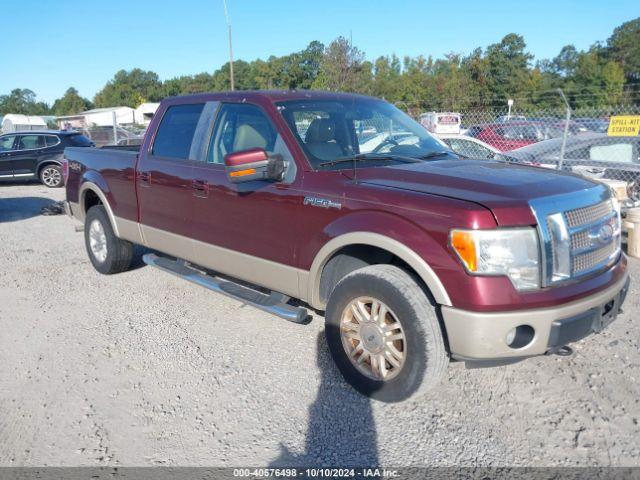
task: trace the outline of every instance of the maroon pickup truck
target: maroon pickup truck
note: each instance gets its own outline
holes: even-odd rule
[[[566,345],[602,329],[617,316],[628,288],[627,260],[621,250],[620,216],[616,202],[606,186],[570,174],[494,161],[461,160],[412,119],[388,103],[370,97],[322,92],[281,91],[206,94],[165,99],[154,117],[140,150],[81,148],[66,148],[64,165],[68,213],[84,223],[87,252],[94,267],[103,274],[119,273],[130,267],[134,243],[163,253],[145,255],[144,262],[297,323],[308,322],[307,306],[325,312],[326,336],[331,354],[346,380],[362,393],[383,401],[399,401],[417,396],[437,384],[451,359],[482,366],[506,363],[536,355],[572,351]]]

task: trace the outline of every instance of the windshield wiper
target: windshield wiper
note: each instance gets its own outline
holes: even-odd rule
[[[417,160],[410,158],[396,155],[382,154],[378,154],[364,153],[362,154],[357,154],[353,156],[349,157],[339,158],[319,164],[320,167],[336,165],[337,164],[351,162],[356,162],[369,160],[380,161],[395,161],[410,162],[414,162]]]
[[[428,153],[419,157],[421,160],[425,160],[442,156],[446,155],[448,156],[452,154],[454,152],[446,151],[434,151],[429,153]]]

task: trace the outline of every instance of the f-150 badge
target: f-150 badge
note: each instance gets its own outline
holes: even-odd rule
[[[305,197],[303,204],[305,205],[309,205],[317,207],[326,208],[332,208],[341,209],[342,206],[341,203],[333,201],[329,199],[320,198],[314,197]]]

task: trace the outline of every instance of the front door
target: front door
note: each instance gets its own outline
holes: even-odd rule
[[[195,248],[201,263],[210,268],[292,295],[298,295],[298,270],[294,268],[296,253],[296,234],[302,199],[299,189],[300,178],[296,173],[296,165],[280,134],[267,115],[257,105],[228,103],[220,106],[209,144],[206,162],[194,165],[193,179],[196,184],[202,186],[202,190],[194,192],[191,222]],[[288,169],[285,180],[281,182],[261,181],[237,184],[229,182],[225,173],[224,158],[228,153],[245,150],[259,147],[270,153],[281,154],[288,163]]]
[[[5,179],[13,178],[12,158],[15,152],[14,147],[16,137],[15,135],[8,135],[0,137],[0,179]]]
[[[37,169],[38,158],[45,147],[45,143],[44,136],[33,134],[27,135],[19,135],[17,142],[17,150],[12,158],[12,166],[15,178],[24,177],[28,177],[34,175]]]

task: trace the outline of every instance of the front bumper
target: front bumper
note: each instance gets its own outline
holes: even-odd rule
[[[462,310],[451,307],[443,306],[442,313],[452,357],[459,360],[470,361],[496,360],[539,355],[553,351],[567,344],[578,340],[592,333],[600,331],[615,319],[625,298],[628,289],[629,277],[627,273],[623,278],[608,288],[582,299],[555,307],[507,312],[483,313]],[[506,344],[506,338],[509,331],[521,325],[528,325],[534,329],[534,334],[529,343],[520,348],[513,348]]]

